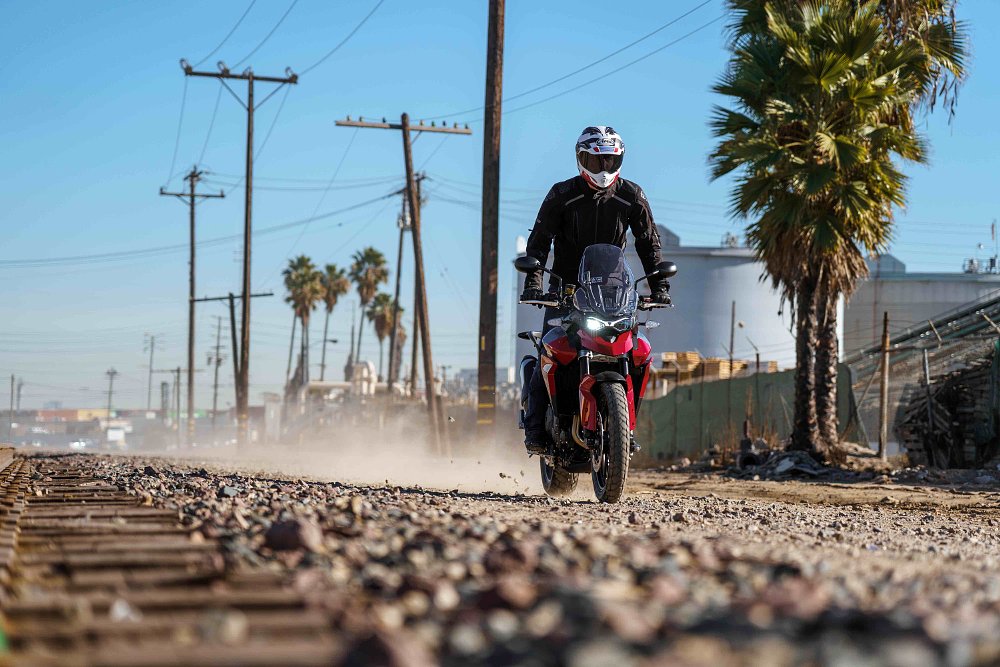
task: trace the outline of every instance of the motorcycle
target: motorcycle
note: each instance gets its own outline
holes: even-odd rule
[[[654,328],[658,322],[638,322],[637,311],[669,306],[639,297],[636,284],[654,277],[673,277],[677,271],[674,262],[660,262],[653,272],[634,281],[622,249],[612,244],[598,244],[587,247],[580,262],[576,288],[566,288],[564,279],[543,266],[536,258],[524,256],[515,260],[515,268],[522,273],[541,271],[553,275],[559,292],[522,303],[559,309],[560,316],[548,320],[548,332],[528,331],[518,333],[519,338],[532,342],[538,356],[525,356],[520,365],[522,407],[519,427],[523,429],[530,380],[538,363],[549,400],[544,423],[550,440],[547,452],[539,456],[543,488],[549,496],[566,496],[576,488],[579,474],[590,473],[597,500],[616,504],[623,494],[631,457],[640,448],[634,437],[636,415],[646,388],[652,359],[650,343],[639,327]]]

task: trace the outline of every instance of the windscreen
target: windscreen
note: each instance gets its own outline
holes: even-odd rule
[[[580,262],[578,277],[578,286],[574,296],[574,305],[581,311],[609,317],[631,314],[635,309],[637,296],[633,286],[633,276],[626,262],[623,250],[616,245],[606,244],[598,244],[587,247]]]

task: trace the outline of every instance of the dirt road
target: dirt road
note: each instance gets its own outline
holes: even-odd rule
[[[589,665],[983,665],[1000,663],[1000,543],[997,511],[1000,487],[985,474],[958,489],[944,482],[899,483],[890,477],[855,476],[850,483],[742,480],[719,474],[683,472],[636,472],[624,503],[608,507],[580,497],[558,501],[531,494],[435,490],[387,485],[348,485],[332,479],[273,479],[266,474],[233,473],[218,467],[153,459],[88,457],[92,474],[135,495],[142,504],[176,509],[181,522],[222,543],[228,567],[276,571],[330,619],[342,664],[430,665],[434,664]],[[525,463],[524,485],[538,473]]]

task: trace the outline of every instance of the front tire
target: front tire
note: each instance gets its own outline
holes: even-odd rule
[[[596,396],[598,415],[598,431],[600,442],[600,458],[595,463],[592,478],[595,495],[601,503],[617,503],[624,492],[630,459],[630,443],[631,439],[627,398],[624,387],[617,383],[603,383],[598,385]]]
[[[574,473],[569,472],[557,464],[551,466],[547,464],[545,457],[540,457],[540,469],[543,488],[547,495],[554,497],[561,497],[569,495],[575,490],[578,482],[578,475]]]

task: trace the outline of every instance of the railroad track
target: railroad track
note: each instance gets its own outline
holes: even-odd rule
[[[0,665],[80,667],[117,666],[142,667],[192,665],[330,665],[340,652],[329,619],[277,575],[228,565],[219,543],[180,525],[177,512],[143,505],[142,500],[93,476],[73,457],[14,458],[10,449],[0,449],[0,627],[10,651],[4,655],[0,636]]]

